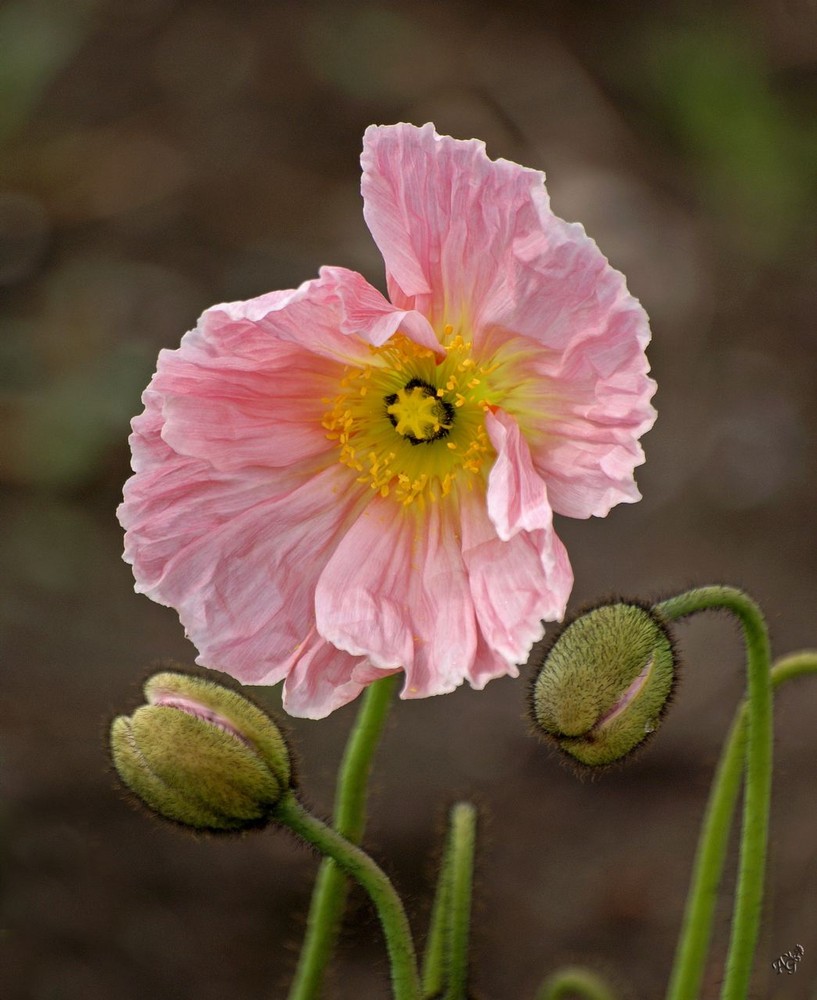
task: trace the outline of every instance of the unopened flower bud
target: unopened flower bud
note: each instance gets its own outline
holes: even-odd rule
[[[111,749],[115,767],[121,779],[146,805],[161,816],[194,828],[227,831],[266,824],[277,802],[292,785],[291,761],[287,745],[277,726],[260,709],[234,691],[195,676],[162,671],[145,684],[144,692],[148,703],[129,716],[116,717],[111,728]]]
[[[590,766],[603,766],[619,760],[643,743],[657,726],[670,697],[676,673],[676,660],[672,642],[663,621],[650,609],[631,603],[613,603],[590,610],[569,623],[554,640],[537,672],[531,688],[531,713],[537,731],[580,763]]]

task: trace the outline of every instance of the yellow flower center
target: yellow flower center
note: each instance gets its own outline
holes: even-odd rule
[[[357,479],[385,497],[390,496],[406,506],[416,501],[419,509],[448,495],[458,478],[469,490],[484,479],[483,466],[494,453],[484,427],[484,413],[495,401],[489,377],[498,365],[480,363],[472,357],[472,345],[446,326],[443,337],[444,359],[398,333],[381,347],[371,348],[371,362],[363,367],[346,367],[337,397],[325,401],[331,406],[322,421],[328,438],[338,442],[340,461],[358,474]]]
[[[453,426],[454,408],[436,395],[437,389],[417,379],[412,379],[402,389],[384,398],[388,418],[399,434],[407,438],[412,445],[435,440],[446,435]]]

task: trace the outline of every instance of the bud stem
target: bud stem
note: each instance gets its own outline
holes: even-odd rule
[[[727,852],[731,823],[738,796],[743,765],[745,732],[748,705],[745,700],[739,707],[723,749],[711,791],[699,840],[682,928],[667,994],[667,1000],[689,1000],[698,996],[703,975],[707,951],[711,935],[718,889]],[[817,652],[805,651],[782,658],[772,667],[771,680],[774,690],[790,680],[817,673]]]
[[[614,995],[600,977],[579,967],[568,967],[555,973],[547,979],[538,992],[536,1000],[571,1000],[578,995],[588,1000],[614,1000]]]
[[[423,962],[423,991],[425,996],[440,995],[446,1000],[466,1000],[467,993],[468,955],[476,823],[476,810],[471,803],[458,803],[451,809],[448,835],[437,886]]]
[[[355,879],[367,893],[376,909],[382,926],[389,956],[394,1000],[421,1000],[420,985],[410,928],[403,905],[388,877],[367,854],[304,809],[292,792],[288,792],[275,807],[274,818],[336,863],[349,876]]]
[[[372,683],[365,691],[359,711],[348,741],[338,776],[333,824],[335,829],[350,842],[358,845],[365,829],[367,784],[371,770],[373,757],[378,745],[399,676],[395,674]],[[289,992],[289,1000],[316,1000],[320,997],[327,967],[335,947],[348,891],[348,880],[333,860],[325,858],[321,864],[311,900],[306,933],[294,979]]]
[[[764,618],[758,606],[741,590],[723,586],[711,586],[692,590],[657,604],[654,610],[668,620],[675,620],[703,610],[726,609],[738,618],[743,630],[747,656],[747,690],[745,787],[740,858],[729,951],[720,1000],[745,1000],[748,992],[761,915],[770,806],[772,767],[772,695],[770,669],[770,647]],[[714,817],[718,828],[728,821],[731,812],[725,808]],[[692,995],[677,993],[678,999]]]

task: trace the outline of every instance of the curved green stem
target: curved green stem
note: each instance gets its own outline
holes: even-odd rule
[[[657,604],[655,610],[670,621],[699,611],[723,608],[733,613],[742,625],[747,655],[747,690],[745,787],[740,858],[730,944],[720,1000],[745,1000],[748,992],[761,915],[770,805],[772,765],[772,706],[769,640],[762,612],[744,592],[730,587],[714,586],[695,589]],[[709,837],[718,836],[724,824],[728,824],[731,812],[724,810],[715,817],[716,830],[709,829]],[[723,797],[732,791],[728,783]],[[690,996],[679,992],[678,998]],[[716,785],[723,776],[719,773]]]
[[[465,1000],[467,993],[468,955],[477,809],[470,803],[458,803],[451,810],[445,851],[438,881],[428,937],[424,954],[422,979],[424,996],[443,996],[445,1000]]]
[[[333,824],[335,829],[350,842],[359,844],[365,828],[367,785],[373,758],[387,716],[398,675],[394,674],[376,681],[366,689],[356,721],[348,742],[338,776]],[[294,979],[290,988],[289,1000],[317,1000],[321,993],[326,969],[335,947],[348,891],[348,880],[333,860],[326,858],[321,864],[312,897],[307,923],[307,929]]]
[[[573,1000],[577,995],[587,1000],[614,1000],[614,995],[601,978],[589,971],[578,967],[568,967],[553,974],[542,984],[535,1000]]]
[[[817,651],[803,650],[780,658],[774,665],[772,669],[772,684],[774,689],[791,680],[817,673]]]
[[[699,840],[682,928],[667,994],[667,1000],[691,1000],[699,994],[712,929],[719,885],[727,852],[731,822],[740,787],[746,722],[748,707],[745,701],[739,706],[723,750],[711,791]],[[771,682],[774,689],[792,679],[817,673],[817,652],[804,651],[781,658],[771,669]]]
[[[326,856],[332,858],[345,873],[356,880],[369,895],[376,909],[383,929],[390,961],[394,1000],[420,1000],[420,984],[410,927],[401,901],[389,879],[367,854],[304,809],[290,791],[281,799],[274,811],[275,819],[287,827]]]

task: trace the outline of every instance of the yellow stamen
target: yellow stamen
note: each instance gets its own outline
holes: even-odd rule
[[[370,364],[346,368],[341,379],[337,396],[326,401],[328,408],[321,422],[328,440],[337,442],[339,460],[357,474],[357,480],[382,497],[392,497],[404,507],[423,512],[426,502],[434,503],[451,494],[458,481],[468,489],[484,482],[486,463],[494,454],[484,426],[485,409],[495,401],[489,375],[496,366],[490,358],[484,364],[472,356],[472,344],[446,325],[442,339],[444,358],[397,333],[383,346],[371,349]]]

